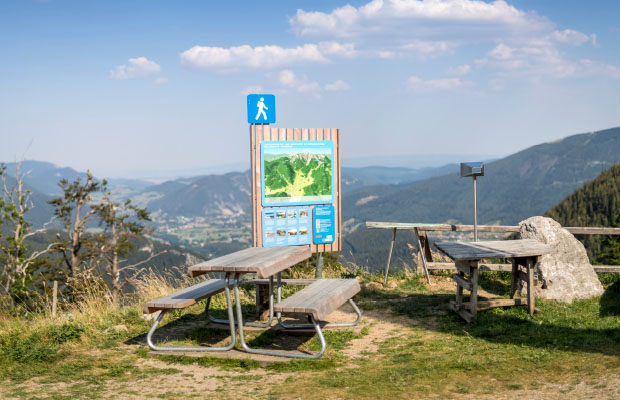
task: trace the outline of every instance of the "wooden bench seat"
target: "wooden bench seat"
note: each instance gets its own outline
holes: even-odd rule
[[[144,313],[149,314],[161,310],[182,309],[193,305],[201,300],[215,295],[225,290],[225,279],[211,279],[205,281],[173,293],[148,302],[144,308]]]
[[[282,313],[302,313],[312,315],[316,321],[325,321],[327,316],[344,304],[360,291],[360,285],[356,279],[323,279],[317,280],[298,292],[274,305],[274,311]]]

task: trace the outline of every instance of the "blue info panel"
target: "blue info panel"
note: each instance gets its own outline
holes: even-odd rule
[[[262,237],[263,247],[289,246],[296,245],[307,245],[311,243],[311,236],[312,220],[310,214],[310,207],[303,206],[301,207],[271,207],[262,209]]]
[[[314,244],[318,244],[333,243],[335,239],[335,210],[333,204],[328,206],[315,206],[313,209],[313,240]]]
[[[276,121],[276,113],[275,96],[271,94],[251,94],[247,96],[247,108],[248,124],[274,124]]]

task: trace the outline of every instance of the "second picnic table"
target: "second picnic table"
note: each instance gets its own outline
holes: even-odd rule
[[[435,244],[438,249],[454,260],[459,274],[452,277],[457,282],[456,301],[451,301],[448,306],[468,322],[476,320],[478,308],[510,306],[527,304],[529,313],[533,314],[535,309],[534,292],[534,268],[540,256],[555,251],[552,247],[532,239],[521,239],[515,240],[472,242],[439,242]],[[512,258],[512,266],[510,299],[498,299],[478,302],[478,296],[479,262],[483,259],[492,259],[494,258]],[[525,282],[527,289],[527,299],[519,299],[515,298],[519,280]],[[463,288],[471,292],[469,303],[463,303]],[[521,271],[521,267],[525,268],[525,271]]]

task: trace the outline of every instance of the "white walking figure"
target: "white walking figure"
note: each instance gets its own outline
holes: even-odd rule
[[[260,115],[262,114],[265,121],[267,118],[266,114],[264,110],[268,110],[268,107],[265,106],[263,97],[261,97],[259,102],[257,103],[258,111],[255,120],[258,120]]]

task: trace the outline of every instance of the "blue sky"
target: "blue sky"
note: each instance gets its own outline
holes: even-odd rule
[[[249,165],[249,144],[245,97],[247,93],[275,93],[279,127],[341,127],[343,158],[417,155],[421,158],[439,154],[478,155],[506,155],[545,141],[620,125],[620,2],[439,0],[206,2],[200,1],[18,1],[0,2],[0,136],[0,160],[11,161],[25,153],[27,159],[45,160],[82,170],[91,169],[97,176],[120,177],[171,176],[182,171],[207,172],[219,165]]]

